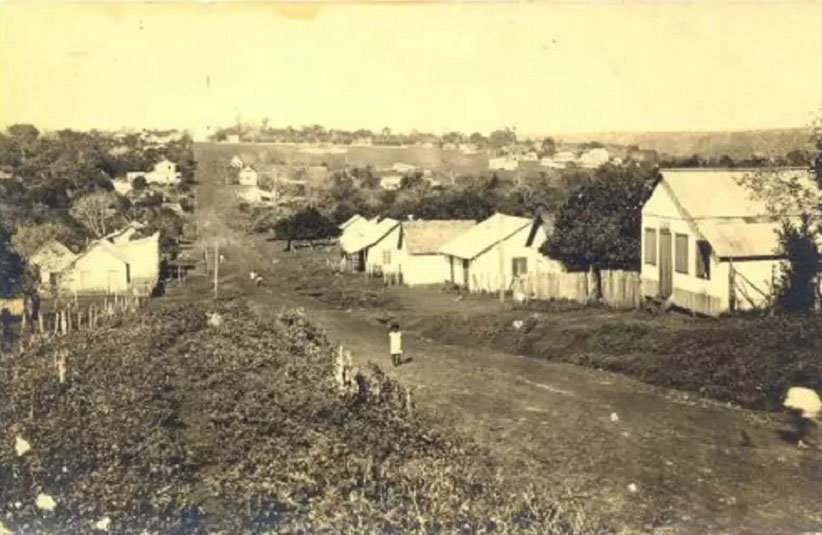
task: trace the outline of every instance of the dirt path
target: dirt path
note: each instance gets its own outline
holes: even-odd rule
[[[205,184],[200,189],[201,226],[207,238],[222,238],[228,260],[222,268],[221,284],[241,290],[263,312],[299,305],[336,340],[352,350],[358,365],[373,360],[415,388],[414,398],[424,411],[472,436],[496,454],[509,470],[551,481],[569,495],[576,496],[606,516],[646,534],[665,524],[685,533],[798,533],[822,528],[822,463],[819,452],[799,450],[777,439],[776,432],[785,427],[776,416],[685,398],[679,393],[657,389],[619,375],[484,350],[445,346],[407,334],[403,344],[412,361],[394,369],[388,365],[386,329],[361,311],[339,312],[298,294],[293,287],[278,283],[278,270],[297,269],[286,261],[272,266],[273,246],[230,229],[219,187]],[[261,289],[254,286],[246,277],[250,268],[261,272],[267,281]],[[744,443],[743,432],[751,439],[753,447]]]

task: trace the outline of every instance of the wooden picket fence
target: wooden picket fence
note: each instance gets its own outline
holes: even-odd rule
[[[42,307],[36,315],[23,314],[21,325],[23,333],[35,336],[62,336],[77,330],[93,330],[103,326],[110,319],[135,313],[147,305],[149,298],[144,296],[126,296],[113,295],[109,296],[88,296],[84,299],[66,300],[55,303],[48,307]]]
[[[546,300],[563,299],[584,303],[590,302],[594,298],[596,287],[594,275],[588,272],[574,272],[564,273],[532,273],[517,278],[512,285],[512,290],[530,299]],[[638,308],[642,302],[642,296],[639,272],[616,270],[603,270],[601,274],[602,288],[602,303],[613,308],[624,309]]]

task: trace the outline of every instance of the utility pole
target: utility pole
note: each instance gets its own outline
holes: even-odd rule
[[[214,297],[217,298],[218,294],[218,283],[219,261],[219,243],[215,243],[214,266]]]
[[[499,254],[500,282],[499,294],[500,302],[504,304],[505,298],[505,280],[504,269],[503,236],[503,219],[501,214],[497,213],[495,214],[498,219],[498,232],[499,236],[498,249]]]

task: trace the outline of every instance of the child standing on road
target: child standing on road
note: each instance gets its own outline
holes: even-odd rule
[[[401,363],[402,353],[402,334],[399,327],[399,324],[395,322],[391,326],[389,333],[389,339],[390,351],[393,365],[397,366]]]

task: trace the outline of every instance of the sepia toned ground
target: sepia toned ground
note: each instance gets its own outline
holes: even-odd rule
[[[260,314],[272,314],[284,307],[304,307],[311,319],[352,352],[357,365],[371,360],[384,366],[388,373],[413,386],[417,407],[472,437],[491,450],[511,473],[527,474],[565,490],[568,499],[584,504],[591,515],[599,515],[632,533],[799,533],[822,529],[822,452],[798,449],[778,437],[789,425],[782,415],[737,409],[678,392],[655,388],[623,376],[569,365],[535,360],[483,348],[439,343],[414,333],[414,325],[433,316],[501,311],[504,307],[494,298],[470,297],[461,301],[435,290],[381,289],[381,283],[356,276],[334,276],[325,264],[324,252],[284,253],[282,244],[242,234],[230,224],[237,215],[220,188],[205,175],[200,177],[199,206],[200,225],[206,239],[221,238],[226,261],[221,268],[220,287],[244,293]],[[410,361],[395,369],[388,365],[385,319],[397,316],[405,326],[404,348]],[[596,324],[621,313],[571,308],[554,312],[558,322]],[[264,286],[256,288],[247,277],[251,268],[263,274]],[[675,328],[679,318],[665,317],[663,328]]]

